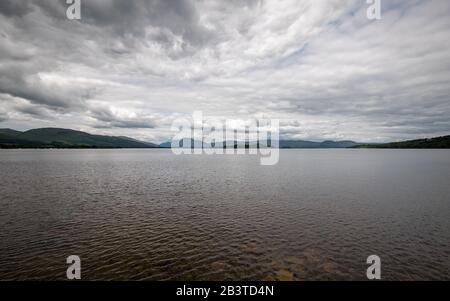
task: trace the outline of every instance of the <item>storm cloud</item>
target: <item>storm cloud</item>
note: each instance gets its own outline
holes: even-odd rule
[[[163,141],[171,137],[170,126],[173,118],[189,116],[196,110],[201,110],[205,116],[245,119],[251,117],[277,118],[281,120],[281,137],[288,139],[350,139],[360,141],[386,141],[444,135],[450,132],[450,30],[450,1],[382,0],[382,20],[369,20],[366,15],[367,5],[365,0],[285,0],[281,1],[261,0],[232,1],[212,0],[125,0],[81,1],[81,20],[67,20],[65,1],[43,0],[1,0],[0,5],[0,126],[21,129],[43,126],[67,127],[102,134],[125,135],[150,141]]]

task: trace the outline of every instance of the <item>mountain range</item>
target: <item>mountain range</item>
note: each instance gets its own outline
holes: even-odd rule
[[[139,141],[128,137],[120,137],[110,136],[92,135],[81,131],[77,131],[69,129],[53,128],[42,128],[40,129],[34,129],[23,132],[10,129],[0,129],[0,148],[158,148],[156,144]]]
[[[170,148],[172,143],[166,142],[158,145],[153,143],[141,141],[129,137],[119,136],[111,136],[93,135],[85,132],[68,129],[56,128],[42,128],[25,131],[19,131],[11,129],[0,129],[0,148]],[[285,149],[296,149],[339,148],[450,148],[450,136],[444,136],[435,138],[414,140],[381,144],[365,144],[347,140],[341,141],[328,141],[318,142],[302,140],[279,140],[279,147]],[[184,142],[200,148],[202,144],[201,141],[196,141],[189,139],[184,139]],[[256,147],[257,141],[249,143],[251,147]]]
[[[308,148],[349,148],[361,145],[357,143],[352,141],[329,141],[317,142],[301,140],[279,140],[279,147],[283,149],[296,148],[296,149],[301,148],[303,149]],[[187,138],[188,139],[183,139],[183,143],[187,143],[187,145],[193,145],[196,147],[201,147],[203,142],[194,140]],[[171,142],[165,142],[159,145],[162,148],[171,148]],[[252,141],[254,142],[247,143],[247,147],[257,147],[257,141]],[[233,145],[233,142],[230,143]]]

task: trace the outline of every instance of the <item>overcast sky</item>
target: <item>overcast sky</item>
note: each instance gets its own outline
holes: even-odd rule
[[[160,142],[171,138],[170,126],[174,118],[191,115],[194,110],[202,110],[204,115],[246,119],[252,117],[278,118],[282,120],[281,134],[284,139],[350,139],[363,142],[397,140],[450,134],[450,1],[382,0],[382,20],[368,20],[366,16],[367,5],[365,0],[203,0],[193,1],[171,0],[111,0],[81,1],[81,21],[67,20],[65,0],[0,0],[0,128],[10,127],[21,130],[39,127],[63,127],[110,135],[125,135],[149,141]]]

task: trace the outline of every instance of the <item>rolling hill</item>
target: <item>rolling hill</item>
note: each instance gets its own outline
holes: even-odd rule
[[[400,142],[396,142],[381,144],[367,144],[356,146],[358,148],[367,148],[402,149],[450,149],[450,136],[443,136],[441,137],[432,138],[426,139],[422,139],[412,140]]]
[[[22,132],[9,129],[0,129],[0,148],[157,148],[158,146],[154,144],[140,141],[127,137],[122,137],[95,135],[89,134],[81,131],[77,131],[69,129],[53,128],[42,128],[40,129],[33,129],[28,131]]]

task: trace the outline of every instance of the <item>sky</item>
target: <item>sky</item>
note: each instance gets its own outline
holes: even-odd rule
[[[170,140],[173,135],[171,125],[174,120],[192,115],[194,111],[202,111],[204,116],[235,119],[263,118],[280,120],[281,139],[336,140],[352,140],[362,142],[380,142],[450,135],[450,0],[381,0],[381,20],[368,20],[366,12],[369,6],[365,0],[148,0],[111,0],[81,1],[81,20],[69,20],[66,16],[67,5],[64,0],[0,0],[0,128],[28,129],[42,127],[61,127],[108,135],[127,136],[147,141],[160,142]]]

